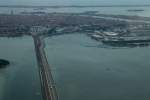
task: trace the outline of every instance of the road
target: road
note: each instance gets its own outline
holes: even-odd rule
[[[46,55],[44,49],[44,44],[43,39],[39,36],[33,36],[35,46],[35,50],[37,59],[37,61],[39,68],[39,72],[41,81],[42,93],[44,100],[58,100],[58,93],[57,95],[56,85],[53,79],[52,72],[51,73],[51,68],[48,63]]]

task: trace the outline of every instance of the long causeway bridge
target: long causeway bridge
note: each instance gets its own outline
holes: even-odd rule
[[[39,72],[41,81],[42,93],[44,100],[58,100],[58,97],[56,89],[56,85],[53,79],[50,66],[49,66],[46,55],[44,49],[44,44],[43,39],[39,36],[34,35],[33,38],[35,47],[36,57],[37,57],[37,61],[39,68]]]

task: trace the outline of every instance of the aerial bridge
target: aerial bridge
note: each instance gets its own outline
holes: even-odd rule
[[[51,67],[49,65],[47,59],[46,54],[44,50],[45,45],[44,42],[43,37],[38,34],[39,31],[37,31],[42,29],[38,29],[41,27],[34,27],[36,31],[31,31],[31,34],[33,38],[34,42],[36,55],[37,61],[39,68],[39,72],[41,83],[42,93],[44,100],[58,100],[58,96],[56,88],[56,85],[53,78],[52,73]],[[41,34],[41,31],[40,32]]]

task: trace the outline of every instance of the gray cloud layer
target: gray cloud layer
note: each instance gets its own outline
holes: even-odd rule
[[[0,0],[0,5],[104,5],[119,4],[150,4],[150,0]]]

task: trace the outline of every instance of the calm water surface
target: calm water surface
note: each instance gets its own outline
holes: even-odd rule
[[[34,51],[34,45],[31,37],[23,37],[21,38],[0,38],[0,58],[6,59],[10,61],[11,65],[4,69],[0,69],[0,100],[42,100],[41,97],[40,84],[39,80],[38,71],[36,63],[36,57]]]
[[[150,56],[150,47],[138,48],[113,49],[100,48],[96,47],[101,44],[81,34],[73,34],[71,35],[64,35],[46,39],[46,50],[49,61],[53,69],[53,74],[55,78],[57,84],[60,97],[60,100],[150,100],[150,86],[149,88],[150,81],[149,74],[150,68],[150,60],[149,62]]]
[[[149,71],[150,69],[149,65],[150,53],[149,51],[150,47],[136,48],[113,49],[109,48],[102,48],[98,47],[101,45],[99,42],[95,41],[83,34],[72,34],[68,35],[56,36],[50,38],[46,38],[46,46],[45,50],[50,64],[52,67],[52,71],[56,82],[59,95],[61,100],[92,100],[90,99],[98,100],[150,100],[150,86],[149,88],[150,80],[150,75]],[[12,63],[5,69],[0,69],[0,100],[41,100],[40,84],[39,79],[37,66],[35,56],[33,43],[32,38],[28,37],[24,37],[20,38],[0,38],[0,57],[7,59]]]

